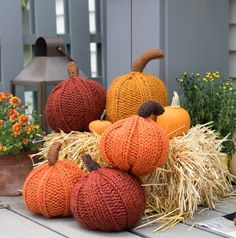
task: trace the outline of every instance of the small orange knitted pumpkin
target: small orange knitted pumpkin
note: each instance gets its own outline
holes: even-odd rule
[[[40,165],[32,170],[26,179],[24,183],[23,190],[23,198],[26,205],[28,209],[34,213],[41,214],[46,217],[67,216],[71,216],[70,204],[71,194],[77,181],[81,178],[84,173],[78,166],[69,161],[57,161],[58,155],[61,145],[62,144],[58,142],[54,142],[54,143],[49,150],[48,155],[48,163]]]
[[[132,68],[132,72],[128,74],[123,75],[115,79],[114,79],[107,92],[106,103],[106,109],[108,120],[114,122],[118,120],[123,119],[136,114],[140,106],[144,103],[148,101],[155,101],[159,102],[162,106],[166,106],[168,99],[168,95],[166,87],[162,81],[158,78],[152,75],[143,73],[143,71],[146,65],[150,60],[163,58],[164,56],[163,52],[159,49],[152,49],[145,52],[133,62]]]
[[[172,99],[172,103],[171,105],[164,108],[165,112],[157,118],[157,122],[168,134],[169,138],[172,138],[176,136],[180,136],[184,134],[186,134],[190,127],[191,121],[189,113],[185,109],[180,106],[179,97],[177,93],[178,92],[174,92],[174,95]]]
[[[148,174],[152,172],[166,161],[168,154],[168,148],[169,142],[167,133],[154,121],[148,117],[152,114],[159,115],[165,111],[158,102],[150,101],[141,106],[138,115],[134,115],[128,118],[120,120],[116,122],[108,128],[106,130],[102,135],[100,143],[100,149],[102,157],[108,164],[112,166],[139,176]]]

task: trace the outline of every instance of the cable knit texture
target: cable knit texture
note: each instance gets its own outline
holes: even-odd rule
[[[55,87],[48,97],[45,114],[48,124],[53,130],[57,131],[62,130],[68,133],[72,131],[88,131],[88,126],[90,122],[94,120],[99,119],[105,107],[105,103],[106,97],[105,89],[98,83],[92,80],[87,79],[76,75],[79,71],[78,69],[74,69],[71,65],[76,63],[70,62],[68,66],[68,70],[71,77],[68,79],[63,81]]]
[[[40,165],[33,169],[25,181],[23,188],[23,198],[27,208],[34,213],[42,214],[43,216],[48,217],[64,216],[64,217],[72,215],[70,208],[70,202],[72,191],[75,185],[84,173],[78,166],[69,161],[57,161],[56,163],[54,159],[54,162]],[[49,161],[51,159],[48,157]]]
[[[134,227],[142,217],[145,209],[146,199],[144,187],[141,187],[141,180],[122,171],[109,168],[100,168],[87,174],[78,182],[72,195],[71,206],[72,211],[75,218],[77,220],[85,227],[92,230],[111,231],[122,231]]]
[[[114,79],[107,92],[106,105],[107,119],[113,122],[118,120],[123,119],[136,114],[140,106],[147,101],[151,100],[159,102],[162,106],[166,106],[168,101],[168,96],[167,89],[164,83],[158,78],[150,74],[146,74],[142,72],[146,64],[152,59],[164,58],[164,56],[162,51],[158,49],[151,49],[143,54],[134,61],[132,68],[132,72]]]
[[[109,127],[102,135],[100,143],[100,151],[103,159],[111,166],[140,176],[149,174],[155,170],[158,167],[162,166],[168,157],[169,142],[167,133],[155,122],[149,118],[144,118],[137,115],[132,116],[118,121]],[[146,112],[151,113],[151,110],[140,110],[140,112]],[[148,101],[144,107],[152,105]],[[163,110],[155,110],[158,112],[163,112]]]

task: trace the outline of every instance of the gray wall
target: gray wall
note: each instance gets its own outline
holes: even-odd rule
[[[155,47],[164,49],[165,55],[164,62],[152,61],[144,71],[158,76],[165,81],[168,87],[170,94],[178,88],[175,79],[182,71],[197,71],[203,73],[207,71],[217,71],[228,73],[228,19],[229,17],[228,0],[128,0],[104,0],[103,3],[106,4],[106,46],[107,68],[106,77],[109,86],[113,78],[130,71],[131,63],[134,58],[145,50],[151,48]]]

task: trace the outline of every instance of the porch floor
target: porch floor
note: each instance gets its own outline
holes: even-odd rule
[[[58,238],[62,237],[79,238],[104,238],[108,237],[119,238],[136,238],[141,237],[150,238],[148,237],[157,238],[168,238],[172,237],[179,238],[197,238],[202,237],[206,238],[227,237],[221,235],[215,234],[204,228],[194,227],[192,225],[200,221],[206,220],[211,218],[218,217],[231,213],[236,212],[236,198],[230,198],[221,203],[218,203],[215,210],[206,210],[196,215],[194,219],[187,220],[185,224],[179,224],[169,230],[162,232],[153,232],[157,225],[154,225],[149,227],[117,233],[109,233],[90,231],[83,228],[72,218],[60,218],[48,219],[38,215],[33,214],[26,209],[21,196],[16,197],[0,197],[1,204],[0,215],[0,238],[48,238],[53,237]]]

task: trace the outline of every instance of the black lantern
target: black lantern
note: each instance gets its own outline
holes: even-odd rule
[[[40,120],[41,126],[46,130],[48,130],[44,115],[44,110],[46,103],[47,97],[51,90],[61,81],[68,78],[67,68],[67,64],[72,59],[65,53],[65,47],[62,39],[57,37],[51,38],[45,38],[41,37],[36,40],[35,45],[35,56],[29,64],[17,75],[11,81],[11,90],[12,94],[17,95],[17,87],[23,86],[24,91],[33,91],[33,107],[36,112],[41,115]]]

